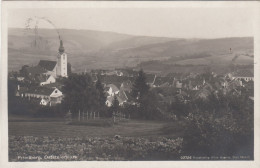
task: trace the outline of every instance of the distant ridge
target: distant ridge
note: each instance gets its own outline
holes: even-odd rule
[[[196,65],[200,62],[209,64],[220,65],[220,63],[213,61],[216,56],[228,54],[230,47],[234,53],[246,53],[252,56],[253,50],[253,37],[240,37],[209,39],[192,39],[176,38],[160,37],[138,36],[110,32],[90,30],[59,29],[60,33],[63,39],[65,49],[68,54],[68,58],[74,71],[79,72],[92,69],[103,68],[113,69],[116,67],[135,67],[143,62],[154,60],[164,61],[170,64],[175,64],[179,62],[174,58],[205,53],[212,55],[212,59],[193,58],[197,61],[192,60],[189,62]],[[33,31],[24,32],[24,29],[18,28],[10,28],[8,34],[8,42],[9,70],[19,70],[22,65],[26,64],[30,65],[35,64],[41,59],[56,60],[59,43],[56,32],[51,29],[38,29],[37,45],[35,46],[34,41],[35,37]],[[251,64],[252,57],[240,57],[237,61],[241,61],[242,63]],[[218,57],[222,65],[224,61],[225,57]],[[229,56],[231,59],[235,56]]]

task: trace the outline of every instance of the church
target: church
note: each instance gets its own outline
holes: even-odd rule
[[[40,61],[38,65],[38,66],[42,68],[46,71],[45,74],[50,75],[51,75],[55,78],[60,77],[66,77],[68,76],[67,71],[67,54],[65,53],[65,49],[64,49],[62,40],[60,40],[60,45],[58,55],[57,57],[57,61],[41,60]]]
[[[54,83],[55,83],[57,78],[62,77],[68,77],[67,62],[67,54],[65,53],[65,49],[64,49],[62,40],[60,40],[60,44],[56,61],[46,60],[40,60],[38,64],[38,65],[31,67],[28,66],[23,70],[26,77],[31,81],[33,81],[37,83],[42,86],[47,84]]]

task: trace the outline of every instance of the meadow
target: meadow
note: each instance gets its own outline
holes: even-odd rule
[[[182,133],[178,122],[147,121],[141,120],[126,120],[110,126],[71,125],[62,119],[52,119],[46,118],[40,119],[22,117],[24,118],[9,118],[9,161],[50,161],[73,160],[155,160],[175,160],[179,159],[183,139],[179,137]],[[172,129],[170,133],[167,129],[167,125],[171,124],[171,129],[175,125],[176,130]]]

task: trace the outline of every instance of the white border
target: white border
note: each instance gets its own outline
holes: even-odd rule
[[[260,69],[259,65],[260,41],[259,35],[260,27],[260,3],[255,1],[245,2],[247,1],[231,1],[227,2],[213,1],[199,1],[190,2],[185,1],[173,2],[169,1],[157,2],[153,1],[149,2],[145,1],[133,1],[129,2],[125,1],[75,1],[71,2],[67,1],[62,2],[60,1],[4,1],[2,4],[2,35],[1,39],[2,45],[1,56],[0,92],[1,96],[0,99],[1,121],[1,137],[0,141],[1,145],[0,160],[0,167],[5,168],[42,167],[91,167],[130,167],[148,167],[152,168],[163,167],[176,167],[180,168],[189,167],[197,167],[201,168],[208,167],[214,167],[229,168],[234,167],[239,168],[254,167],[252,168],[260,167],[259,156],[260,147],[259,144],[260,141],[259,126],[260,117],[258,103],[260,99],[259,96],[259,87],[256,86],[259,82],[259,75]],[[255,68],[255,123],[255,150],[254,161],[159,161],[142,161],[138,162],[134,161],[107,161],[103,162],[99,161],[63,162],[8,162],[8,129],[7,100],[7,56],[7,27],[8,23],[7,14],[9,9],[16,8],[113,8],[188,8],[186,7],[194,8],[201,7],[208,8],[227,7],[225,8],[234,7],[241,8],[248,7],[255,11],[254,26]]]

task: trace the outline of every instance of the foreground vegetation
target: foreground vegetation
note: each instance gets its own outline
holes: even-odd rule
[[[101,138],[77,138],[44,137],[22,136],[9,136],[9,161],[64,161],[78,160],[76,161],[97,160],[103,161],[110,160],[174,160],[179,159],[181,151],[182,142],[182,138],[172,139],[160,137],[154,138],[142,138],[124,137],[116,136],[112,138],[111,137]]]

